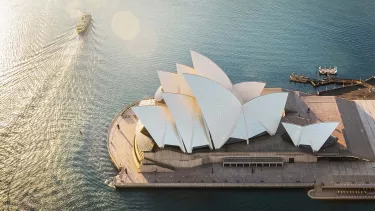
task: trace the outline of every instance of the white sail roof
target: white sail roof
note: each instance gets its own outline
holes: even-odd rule
[[[209,146],[217,149],[223,146],[230,137],[247,140],[266,131],[272,136],[276,133],[286,101],[287,93],[277,93],[259,97],[266,83],[256,82],[244,82],[233,85],[229,78],[221,68],[208,58],[196,52],[191,51],[194,68],[176,63],[177,73],[158,71],[158,73],[161,85],[155,94],[155,101],[165,100],[168,107],[148,109],[135,108],[135,112],[140,109],[136,114],[151,134],[158,146],[162,147],[166,144],[180,146],[190,153],[194,147],[205,146]],[[168,100],[163,98],[168,96]],[[180,139],[176,138],[177,135]]]
[[[162,71],[157,71],[160,81],[162,88],[164,92],[173,93],[179,93],[179,78],[177,74],[175,73],[168,72]]]
[[[309,125],[304,127],[302,134],[302,137],[308,137],[310,142],[311,147],[314,151],[318,151],[323,145],[339,124],[338,122],[322,122],[324,123],[320,123]]]
[[[305,134],[303,134],[307,131],[306,130],[305,131],[306,127],[301,127],[301,132],[300,132],[301,134],[299,140],[298,145],[302,145],[311,146],[311,138],[313,137],[308,136]]]
[[[261,96],[255,98],[243,105],[243,109],[246,115],[245,114],[246,121],[254,121],[248,118],[253,118],[257,120],[266,130],[270,135],[274,135],[276,132],[280,122],[284,109],[288,95],[288,93],[274,93]],[[248,125],[249,128],[252,125]]]
[[[176,64],[177,73],[179,77],[179,79],[180,93],[183,94],[191,96],[193,96],[193,95],[189,86],[185,80],[183,76],[184,73],[193,74],[195,74],[195,70],[193,68],[180,64]]]
[[[146,128],[158,146],[162,148],[166,145],[170,145],[177,146],[185,153],[185,149],[181,140],[169,111],[166,106],[138,106],[136,107],[132,107],[133,112],[135,113],[141,122]]]
[[[163,97],[174,119],[179,133],[184,143],[187,152],[191,153],[194,147],[209,146],[212,150],[212,145],[210,140],[209,135],[206,131],[202,116],[200,109],[196,103],[195,98],[186,95],[178,94],[167,93],[163,93]]]
[[[320,150],[320,149],[324,144],[335,129],[339,124],[338,122],[324,122],[322,123],[318,123],[305,126],[301,126],[293,124],[287,123],[282,123],[287,132],[291,138],[295,146],[304,145],[308,145],[316,152]]]
[[[242,110],[238,120],[235,128],[231,136],[233,138],[248,140],[248,137],[247,128],[244,115]]]
[[[232,83],[229,78],[226,74],[218,65],[208,58],[194,51],[190,51],[194,67],[194,71],[195,70],[197,75],[200,75],[215,81],[220,84],[224,87],[229,90],[232,90]]]
[[[263,90],[266,84],[261,82],[241,82],[243,83],[238,83],[234,85],[233,86],[233,92],[241,102],[243,104],[247,103],[250,100],[259,96]]]
[[[222,85],[217,82],[201,76],[188,74],[184,74],[185,79],[189,85],[202,111],[205,120],[208,126],[214,145],[216,149],[222,147],[232,134],[235,128],[240,115],[242,106],[238,99],[232,94],[233,93],[222,86]]]
[[[247,128],[247,132],[248,138],[251,138],[260,134],[266,131],[266,129],[260,122],[253,113],[254,112],[249,112],[249,110],[243,109],[245,119]]]
[[[300,140],[303,127],[298,125],[289,123],[285,123],[283,122],[282,124],[286,130],[292,141],[295,146],[299,146],[300,144]],[[310,145],[309,142],[308,145]],[[306,145],[305,143],[304,145]]]

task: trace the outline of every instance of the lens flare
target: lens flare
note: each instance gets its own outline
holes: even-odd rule
[[[120,38],[126,40],[132,40],[139,34],[140,30],[140,24],[138,18],[131,13],[132,12],[125,11],[121,11],[114,14],[114,15],[112,19],[111,26],[114,33]]]

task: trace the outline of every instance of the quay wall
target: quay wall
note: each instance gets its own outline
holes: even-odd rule
[[[116,184],[117,189],[118,188],[304,188],[304,189],[308,188],[312,188],[314,187],[314,183],[136,183],[123,183],[121,184]]]
[[[364,86],[360,84],[358,84],[354,85],[348,86],[336,88],[318,92],[318,95],[321,96],[335,96],[344,94],[349,92],[354,91],[365,88]]]

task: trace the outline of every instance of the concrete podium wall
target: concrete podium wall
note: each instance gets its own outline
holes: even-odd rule
[[[221,163],[224,157],[281,157],[283,160],[283,162],[289,162],[289,158],[294,158],[294,162],[317,162],[317,157],[311,154],[307,154],[295,152],[250,152],[246,153],[240,152],[216,152],[200,153],[188,154],[180,153],[172,151],[164,150],[166,151],[159,151],[155,153],[151,152],[145,152],[144,156],[149,159],[168,165],[172,166],[176,168],[190,168],[199,166],[204,164],[217,163]]]

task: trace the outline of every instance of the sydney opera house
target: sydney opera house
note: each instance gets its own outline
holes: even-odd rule
[[[127,114],[122,116],[132,118],[135,126],[130,133],[135,133],[130,138],[133,142],[133,149],[134,159],[139,172],[157,172],[170,171],[176,168],[189,168],[211,163],[222,163],[223,167],[230,165],[283,165],[284,163],[315,162],[324,157],[347,158],[366,160],[370,160],[374,158],[375,145],[369,136],[359,139],[358,134],[363,135],[363,129],[356,127],[359,123],[352,121],[350,114],[354,108],[357,112],[357,121],[361,122],[366,107],[359,102],[350,101],[330,96],[319,96],[277,88],[265,88],[265,83],[252,81],[233,84],[223,70],[210,59],[196,52],[191,51],[193,67],[177,64],[177,72],[157,71],[161,85],[157,90],[153,97],[142,100],[128,109]]]
[[[374,195],[365,195],[358,198],[375,198],[375,101],[370,99],[349,100],[333,96],[321,96],[278,88],[267,88],[265,83],[251,81],[234,84],[221,68],[211,60],[197,52],[191,51],[192,67],[176,64],[177,72],[158,71],[160,86],[152,97],[137,101],[126,107],[114,118],[109,129],[108,148],[111,159],[120,171],[114,182],[116,187],[294,187],[316,187],[309,195],[313,197],[324,196],[328,199],[335,197],[348,197],[339,188],[348,188],[348,184],[357,191],[359,184],[373,188]],[[367,80],[368,91],[375,85],[375,80]]]
[[[274,136],[278,130],[281,120],[285,115],[285,108],[289,92],[280,92],[261,95],[266,84],[261,82],[245,82],[233,84],[224,71],[208,58],[196,52],[191,51],[194,68],[183,65],[177,64],[177,73],[159,71],[158,74],[161,85],[155,94],[154,99],[142,101],[139,106],[131,108],[138,118],[136,142],[147,142],[141,144],[150,148],[142,148],[143,151],[152,150],[154,143],[160,148],[171,146],[177,147],[184,153],[193,153],[195,149],[206,148],[217,150],[228,144],[242,141],[247,144],[251,144],[251,139],[261,136]],[[313,152],[318,152],[339,124],[339,122],[321,122],[308,125],[299,125],[292,122],[283,122],[282,124],[295,146],[309,146]]]

